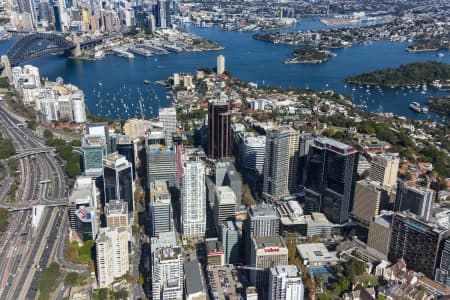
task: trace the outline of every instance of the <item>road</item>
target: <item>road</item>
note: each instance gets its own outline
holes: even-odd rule
[[[40,224],[37,229],[31,227],[31,210],[12,212],[8,228],[0,242],[0,275],[0,299],[36,299],[40,272],[53,260],[53,255],[61,242],[60,229],[66,222],[67,209],[63,206],[45,208]],[[62,160],[53,153],[41,153],[37,153],[18,159],[18,166],[20,183],[18,192],[13,203],[0,203],[4,207],[29,207],[33,204],[52,205],[65,205],[67,201],[68,189],[68,181],[62,166]],[[41,149],[46,147],[43,140],[32,130],[19,124],[24,121],[18,119],[6,108],[2,100],[0,104],[0,129],[4,137],[12,139],[17,153],[34,149]],[[4,202],[4,196],[0,200]]]

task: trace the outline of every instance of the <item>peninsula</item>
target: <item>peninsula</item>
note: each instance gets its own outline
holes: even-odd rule
[[[413,85],[430,84],[436,81],[446,82],[450,77],[450,65],[445,63],[429,61],[427,62],[419,62],[402,65],[397,68],[389,68],[377,70],[346,78],[344,82],[355,84],[390,86],[396,87]]]
[[[293,57],[284,61],[285,64],[302,64],[317,63],[321,63],[325,62],[329,59],[331,55],[330,52],[311,47],[302,47],[294,50],[292,54]]]
[[[440,115],[450,117],[450,96],[445,96],[441,97],[433,97],[428,99],[427,101],[427,105],[431,111],[432,111]]]

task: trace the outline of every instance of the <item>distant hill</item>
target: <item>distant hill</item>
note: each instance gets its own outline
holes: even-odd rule
[[[426,83],[429,84],[436,80],[443,82],[450,79],[450,65],[445,63],[429,61],[427,62],[419,62],[402,65],[397,68],[390,68],[382,69],[371,72],[365,73],[355,76],[346,78],[344,82],[351,83],[372,85],[393,86],[399,86],[414,85]]]

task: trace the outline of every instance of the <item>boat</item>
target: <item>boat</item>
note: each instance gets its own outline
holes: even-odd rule
[[[149,84],[149,80],[144,80],[144,84]]]
[[[97,84],[100,86],[102,86],[102,83],[100,82]]]
[[[428,113],[429,112],[429,108],[427,106],[423,106],[421,109],[421,112],[424,113]]]
[[[417,102],[412,102],[409,104],[409,108],[414,111],[419,113],[423,111],[422,110],[419,103]]]

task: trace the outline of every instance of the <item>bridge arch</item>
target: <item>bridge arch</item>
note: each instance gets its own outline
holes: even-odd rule
[[[75,48],[75,44],[68,40],[63,36],[51,33],[34,33],[24,37],[19,40],[8,50],[7,54],[11,66],[15,66],[24,61],[34,58],[49,54],[54,54],[63,52],[67,53]]]

